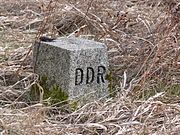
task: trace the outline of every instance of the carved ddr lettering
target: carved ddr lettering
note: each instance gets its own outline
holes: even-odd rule
[[[101,83],[105,83],[105,78],[106,68],[103,66],[98,66],[98,68],[96,70],[91,67],[87,67],[86,74],[86,78],[83,77],[85,76],[83,69],[79,68],[78,67],[75,71],[75,85],[79,85],[83,84],[84,80],[85,81],[86,84],[90,84],[94,82],[96,78],[96,82],[99,84]],[[96,75],[97,75],[95,78],[95,71],[97,72]],[[83,79],[87,79],[85,80]]]

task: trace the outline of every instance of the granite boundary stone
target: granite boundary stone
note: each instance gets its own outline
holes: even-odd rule
[[[85,97],[84,99],[88,101],[100,98],[108,95],[108,81],[106,80],[106,76],[108,72],[108,66],[107,49],[104,43],[97,42],[90,40],[78,38],[60,38],[51,42],[37,42],[34,46],[33,52],[33,56],[34,72],[38,74],[41,77],[46,75],[48,79],[47,83],[50,88],[53,84],[58,84],[61,88],[61,89],[67,93],[70,100]]]

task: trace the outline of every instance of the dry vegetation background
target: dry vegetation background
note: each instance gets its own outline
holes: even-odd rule
[[[145,135],[149,134],[154,135],[176,135],[180,134],[180,40],[180,0],[65,0],[0,0],[0,133],[3,135],[58,135],[112,135]],[[38,83],[38,75],[34,74],[32,68],[32,46],[37,39],[44,34],[52,37],[71,36],[81,37],[103,42],[107,45],[110,65],[113,81],[113,90],[117,93],[115,97],[109,99],[105,102],[100,100],[87,104],[72,111],[72,109],[66,105],[59,107],[52,105],[48,106],[39,101],[32,103],[29,98],[28,93],[32,84]]]

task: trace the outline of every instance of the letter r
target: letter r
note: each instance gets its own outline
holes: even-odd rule
[[[104,80],[105,76],[104,75],[106,71],[106,68],[103,66],[98,66],[97,80],[97,83],[100,84],[101,82],[105,83],[105,78]],[[101,81],[100,82],[100,80],[101,80]]]

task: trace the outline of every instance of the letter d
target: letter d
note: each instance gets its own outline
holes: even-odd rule
[[[75,85],[79,85],[82,84],[83,80],[83,70],[81,68],[77,68],[75,71]]]

